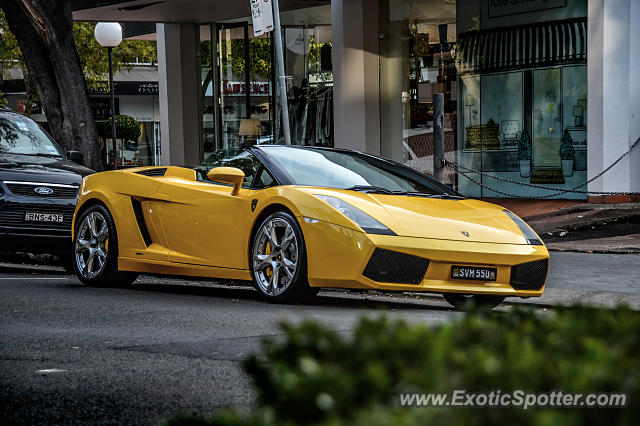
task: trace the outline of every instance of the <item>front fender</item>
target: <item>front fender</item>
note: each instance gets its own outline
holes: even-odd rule
[[[275,204],[280,204],[286,207],[298,218],[299,222],[303,222],[303,217],[307,217],[313,219],[349,228],[355,231],[362,232],[361,228],[337,210],[309,192],[290,186],[281,186],[263,190],[256,198],[260,207],[257,209],[261,212]],[[255,217],[259,217],[259,213]]]

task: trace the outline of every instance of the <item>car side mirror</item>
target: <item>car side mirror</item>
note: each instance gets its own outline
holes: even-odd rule
[[[81,165],[84,165],[84,159],[83,154],[79,151],[67,151],[67,154],[70,159],[74,162]]]
[[[234,167],[217,167],[211,169],[207,174],[207,178],[212,181],[217,182],[225,183],[234,185],[231,194],[233,196],[237,195],[240,189],[245,177],[244,171]]]

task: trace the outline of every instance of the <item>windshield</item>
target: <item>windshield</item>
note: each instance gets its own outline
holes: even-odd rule
[[[453,190],[407,167],[368,155],[355,152],[347,152],[317,149],[293,148],[274,146],[262,146],[261,149],[268,153],[290,177],[294,184],[299,185],[361,190],[373,190],[395,192],[412,192],[433,195],[459,195]]]
[[[57,157],[62,157],[63,155],[47,134],[34,122],[29,118],[18,115],[9,114],[0,116],[0,155],[10,154],[21,155],[35,155]]]

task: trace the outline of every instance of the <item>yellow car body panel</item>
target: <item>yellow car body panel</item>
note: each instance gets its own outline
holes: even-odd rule
[[[505,214],[502,207],[476,200],[466,199],[458,200],[405,196],[370,194],[347,190],[301,186],[278,186],[257,190],[243,188],[233,197],[230,185],[197,181],[194,170],[169,166],[163,176],[146,176],[139,173],[159,167],[144,167],[96,174],[86,177],[81,185],[73,228],[82,209],[94,202],[105,204],[116,224],[118,243],[118,267],[122,270],[149,273],[210,277],[228,279],[250,280],[249,254],[252,231],[263,217],[262,213],[276,205],[283,206],[293,213],[301,227],[306,246],[309,284],[315,287],[485,294],[528,297],[541,295],[545,287],[536,290],[516,290],[510,284],[510,266],[549,258],[545,245],[530,245],[513,220]],[[399,284],[375,282],[362,274],[375,248],[385,249],[429,259],[429,265],[424,279],[416,284]],[[398,235],[366,234],[358,225],[316,195],[336,197],[356,207],[382,223]],[[452,265],[489,267],[498,269],[495,282],[450,279]],[[145,224],[150,242],[145,240],[139,221]],[[138,203],[141,217],[136,218],[134,203]]]

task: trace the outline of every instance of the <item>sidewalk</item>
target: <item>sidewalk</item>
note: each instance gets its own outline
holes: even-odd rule
[[[640,253],[640,203],[597,204],[568,200],[530,200],[488,199],[486,200],[505,207],[524,218],[527,222],[543,239],[549,250],[594,253],[610,253],[625,254]]]

